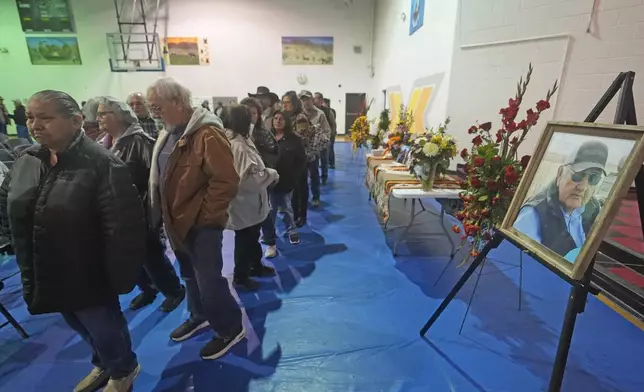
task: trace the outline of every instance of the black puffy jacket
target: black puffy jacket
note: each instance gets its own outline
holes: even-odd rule
[[[303,172],[306,168],[307,159],[302,139],[293,132],[291,135],[282,137],[278,142],[279,150],[279,154],[275,169],[276,169],[279,175],[279,180],[274,189],[275,192],[286,193],[293,191]]]
[[[23,294],[30,313],[70,312],[110,303],[118,295],[132,290],[139,275],[142,261],[145,257],[146,231],[143,207],[126,167],[119,159],[79,131],[68,149],[58,154],[58,161],[53,167],[50,163],[50,151],[42,146],[29,147],[16,161],[0,189],[0,215],[3,234],[10,233],[22,276]]]

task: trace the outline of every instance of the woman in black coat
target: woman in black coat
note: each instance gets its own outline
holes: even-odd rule
[[[23,295],[30,314],[61,313],[66,322],[92,347],[94,369],[74,390],[94,390],[107,383],[106,391],[128,390],[140,370],[136,356],[132,350],[127,323],[121,311],[118,296],[132,291],[138,277],[145,254],[146,227],[143,207],[126,166],[107,150],[87,137],[82,130],[82,114],[77,102],[69,95],[60,91],[44,90],[30,97],[27,107],[27,125],[40,145],[31,146],[14,163],[0,190],[0,215],[3,234],[10,235],[22,277]]]
[[[264,234],[264,239],[268,247],[266,251],[266,257],[270,258],[277,256],[275,224],[278,210],[282,210],[284,214],[283,218],[290,244],[300,244],[300,238],[297,231],[293,208],[291,202],[293,192],[299,180],[306,169],[307,158],[302,140],[293,130],[289,117],[282,111],[276,111],[273,117],[273,127],[272,131],[276,138],[279,148],[279,156],[275,167],[279,175],[279,181],[269,194],[271,209],[270,215],[275,223],[272,230]]]

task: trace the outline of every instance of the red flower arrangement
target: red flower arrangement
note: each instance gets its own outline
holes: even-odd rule
[[[468,178],[463,185],[464,191],[459,195],[464,204],[463,209],[456,213],[456,218],[462,223],[453,227],[453,231],[462,235],[463,245],[468,238],[472,244],[472,249],[464,264],[470,257],[476,257],[478,253],[492,237],[494,230],[503,220],[521,177],[529,161],[529,155],[518,159],[517,152],[529,131],[536,125],[542,113],[550,108],[550,99],[558,89],[557,80],[547,93],[546,98],[537,102],[536,106],[527,110],[525,119],[516,122],[524,95],[530,82],[533,69],[531,64],[525,79],[521,78],[517,86],[517,92],[514,98],[509,100],[508,106],[499,110],[502,117],[502,126],[493,135],[491,122],[474,125],[468,129],[468,134],[473,135],[471,150],[463,149],[460,155],[466,162],[465,170]]]

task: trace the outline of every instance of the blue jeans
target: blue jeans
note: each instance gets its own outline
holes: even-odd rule
[[[23,125],[16,125],[17,133],[18,138],[26,139],[29,143],[33,144],[33,141],[27,127]]]
[[[282,208],[284,212],[283,222],[285,223],[287,234],[297,233],[297,229],[295,224],[294,213],[291,200],[292,198],[293,192],[283,193],[273,192],[269,193],[269,195],[271,208],[269,216],[274,224],[271,231],[267,230],[264,233],[264,240],[267,245],[272,246],[276,245],[277,234],[276,230],[278,209]]]
[[[320,169],[319,171],[320,163],[320,158],[318,157],[312,162],[308,162],[308,169],[310,180],[310,187],[312,195],[313,200],[320,200]],[[307,201],[308,203],[308,196]]]
[[[136,355],[132,350],[131,340],[127,322],[124,317],[118,301],[118,297],[115,296],[112,304],[88,308],[80,311],[61,313],[64,319],[70,327],[78,333],[92,348],[92,364],[101,369],[108,371],[112,378],[123,378],[130,374],[138,364]]]
[[[228,280],[222,276],[223,261],[222,252],[222,244],[223,230],[215,228],[206,227],[191,230],[186,240],[188,252],[174,251],[180,266],[181,274],[185,281],[190,318],[195,322],[209,321],[210,325],[220,337],[229,337],[239,332],[241,324],[241,311],[230,291]]]

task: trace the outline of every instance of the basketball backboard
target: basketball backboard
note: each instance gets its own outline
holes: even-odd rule
[[[107,33],[107,42],[110,59],[110,67],[112,72],[139,72],[143,71],[152,72],[164,72],[165,66],[162,53],[160,51],[159,38],[157,33]]]

